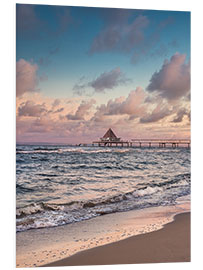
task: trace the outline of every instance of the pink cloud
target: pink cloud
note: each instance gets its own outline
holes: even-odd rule
[[[40,116],[44,113],[48,111],[47,110],[45,106],[45,104],[36,104],[32,101],[26,101],[26,102],[21,104],[19,108],[18,106],[18,115],[21,116],[40,117],[38,116]]]
[[[16,96],[19,97],[23,95],[24,93],[28,92],[32,92],[37,90],[37,88],[36,88],[38,83],[37,72],[38,68],[37,64],[31,63],[22,59],[20,59],[16,64]]]
[[[81,95],[85,93],[85,88],[89,87],[93,88],[95,92],[102,93],[104,93],[106,89],[107,90],[112,89],[120,85],[123,85],[131,81],[130,79],[126,77],[124,73],[121,71],[120,67],[117,67],[110,71],[104,72],[101,74],[95,79],[87,83],[76,83],[73,88],[74,92],[79,95]],[[83,81],[84,77],[84,75],[80,80],[80,82]]]
[[[126,78],[124,74],[119,67],[117,67],[109,72],[105,72],[103,73],[96,79],[90,83],[90,86],[93,87],[96,92],[102,92],[106,89],[112,89],[117,86],[120,85],[127,83],[130,80]]]
[[[160,96],[169,100],[175,100],[188,95],[190,90],[190,63],[185,63],[186,57],[187,56],[177,53],[171,57],[170,61],[166,60],[159,71],[154,73],[151,78],[150,82],[147,88],[148,92],[157,92]]]
[[[54,108],[58,106],[61,102],[60,99],[55,99],[52,104],[52,108]]]
[[[190,111],[189,111],[185,108],[181,108],[178,112],[177,110],[176,116],[173,120],[172,122],[175,123],[179,123],[183,121],[184,116],[188,116],[187,117],[190,122]]]
[[[97,108],[97,112],[95,114],[93,118],[96,121],[101,121],[105,120],[105,116],[122,115],[127,115],[131,117],[131,119],[137,117],[141,116],[145,113],[146,109],[146,105],[144,103],[145,97],[146,99],[146,94],[144,90],[140,87],[137,87],[136,90],[131,91],[126,99],[124,98],[118,98],[114,100],[110,100],[107,104],[107,105],[102,104],[101,106]]]
[[[172,113],[172,110],[169,109],[168,104],[164,104],[161,100],[161,102],[157,104],[157,105],[153,110],[152,112],[145,115],[141,118],[140,119],[140,123],[148,123],[157,122],[162,119],[168,116]]]
[[[85,120],[85,116],[89,114],[89,111],[96,102],[94,99],[92,99],[88,101],[82,101],[77,110],[75,113],[76,114],[67,114],[66,116],[68,120]]]

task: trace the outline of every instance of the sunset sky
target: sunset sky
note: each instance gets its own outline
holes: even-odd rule
[[[16,129],[17,143],[40,143],[44,142],[53,143],[69,143],[90,142],[103,136],[107,129],[111,127],[118,137],[125,139],[140,138],[190,138],[190,13],[186,12],[92,8],[18,4],[16,8]]]

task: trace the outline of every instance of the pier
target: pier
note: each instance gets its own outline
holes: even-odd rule
[[[131,141],[125,140],[121,140],[121,138],[118,138],[112,130],[110,127],[109,129],[101,139],[92,142],[92,146],[97,145],[95,146],[104,147],[118,147],[116,146],[125,147],[144,147],[148,146],[149,148],[154,147],[164,148],[168,147],[177,148],[180,146],[182,146],[190,148],[191,141],[186,139],[131,139]]]
[[[186,147],[190,148],[191,141],[190,140],[182,139],[132,139],[132,145],[136,146],[136,145],[140,147],[145,146],[151,147],[153,146],[157,146],[161,148],[170,147],[174,148],[178,148],[180,146],[188,146]]]
[[[181,147],[181,146],[190,148],[191,141],[187,139],[131,139],[131,141],[125,140],[121,140],[121,138],[118,138],[112,130],[110,127],[103,137],[98,140],[92,142],[92,146],[97,145],[95,146],[104,147],[118,147],[116,146],[125,147],[150,147],[148,148],[155,147],[164,148],[168,147],[175,148]]]

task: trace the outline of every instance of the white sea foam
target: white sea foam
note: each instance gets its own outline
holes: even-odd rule
[[[163,188],[159,187],[150,187],[150,186],[144,189],[141,189],[137,190],[134,192],[133,193],[134,196],[139,196],[139,197],[141,196],[150,195],[154,193],[159,192],[163,190]]]
[[[121,153],[125,153],[130,151],[130,149],[125,149],[107,148],[100,149],[88,148],[82,148],[78,147],[74,148],[73,147],[67,148],[63,147],[65,148],[49,149],[43,149],[25,150],[19,150],[18,149],[17,154],[38,154],[43,153],[41,154],[48,153],[69,153],[71,152],[76,153],[85,153],[89,154],[100,153],[107,153],[114,152]]]

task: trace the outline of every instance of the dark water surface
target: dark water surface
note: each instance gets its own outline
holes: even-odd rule
[[[184,148],[178,148],[174,149],[168,148],[118,148],[55,146],[18,146],[16,150],[16,203],[17,231],[23,231],[29,229],[57,226],[87,219],[97,216],[110,213],[135,209],[140,209],[154,206],[175,204],[177,198],[190,194],[190,149]]]

